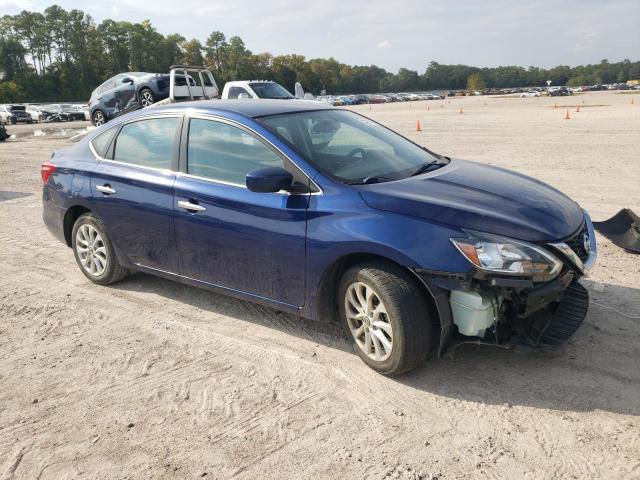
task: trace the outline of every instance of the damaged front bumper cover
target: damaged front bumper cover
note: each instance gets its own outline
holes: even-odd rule
[[[459,343],[486,343],[494,345],[509,345],[515,343],[523,343],[531,345],[557,345],[563,343],[575,333],[586,316],[589,302],[588,292],[578,283],[578,279],[588,273],[597,261],[597,250],[594,229],[589,215],[585,212],[583,227],[567,241],[550,243],[547,247],[561,258],[564,264],[562,272],[553,280],[543,283],[534,283],[529,279],[488,274],[474,269],[462,274],[429,271],[417,269],[415,273],[432,294],[441,325],[438,354],[442,356],[447,349]],[[458,334],[450,302],[450,293],[455,290],[475,291],[487,296],[493,302],[496,298],[495,318],[492,327],[483,332],[481,337],[469,337]],[[578,249],[575,242],[580,242]]]

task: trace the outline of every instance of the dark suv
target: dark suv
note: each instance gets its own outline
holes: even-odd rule
[[[150,105],[169,96],[170,74],[136,72],[129,72],[116,75],[106,81],[92,92],[89,102],[92,124],[99,126],[119,115]]]

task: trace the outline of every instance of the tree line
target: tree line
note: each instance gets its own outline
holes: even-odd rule
[[[331,58],[306,59],[303,55],[293,54],[275,56],[267,52],[253,54],[238,35],[228,38],[220,31],[213,31],[203,43],[197,39],[187,39],[179,34],[162,35],[147,20],[139,23],[107,19],[98,24],[88,15],[77,9],[68,11],[54,4],[41,12],[24,11],[16,15],[6,15],[0,18],[0,103],[14,102],[79,101],[88,99],[92,90],[112,75],[128,71],[168,72],[171,65],[181,63],[206,66],[211,69],[220,88],[231,79],[267,79],[276,81],[291,90],[297,80],[305,89],[317,94],[324,89],[330,94],[417,91],[444,89],[464,89],[471,75],[488,88],[535,86],[544,86],[549,79],[553,85],[578,85],[621,82],[631,79],[640,79],[640,62],[625,61],[613,63],[603,60],[598,64],[574,67],[560,66],[548,69],[533,67],[508,66],[481,68],[464,65],[446,65],[431,61],[424,72],[402,68],[395,74],[377,66],[350,66]]]

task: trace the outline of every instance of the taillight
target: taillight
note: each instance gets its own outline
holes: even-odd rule
[[[56,165],[50,162],[46,162],[41,165],[41,175],[42,181],[46,184],[49,178],[55,171],[57,167]]]

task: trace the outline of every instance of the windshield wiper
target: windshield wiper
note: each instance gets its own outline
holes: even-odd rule
[[[350,182],[349,185],[358,185],[371,184],[395,180],[395,179],[383,177],[373,176],[368,176],[363,179],[358,181]]]
[[[433,161],[426,163],[422,165],[410,175],[411,177],[419,175],[426,173],[430,171],[435,167],[439,166],[440,164],[438,160],[433,160]]]

